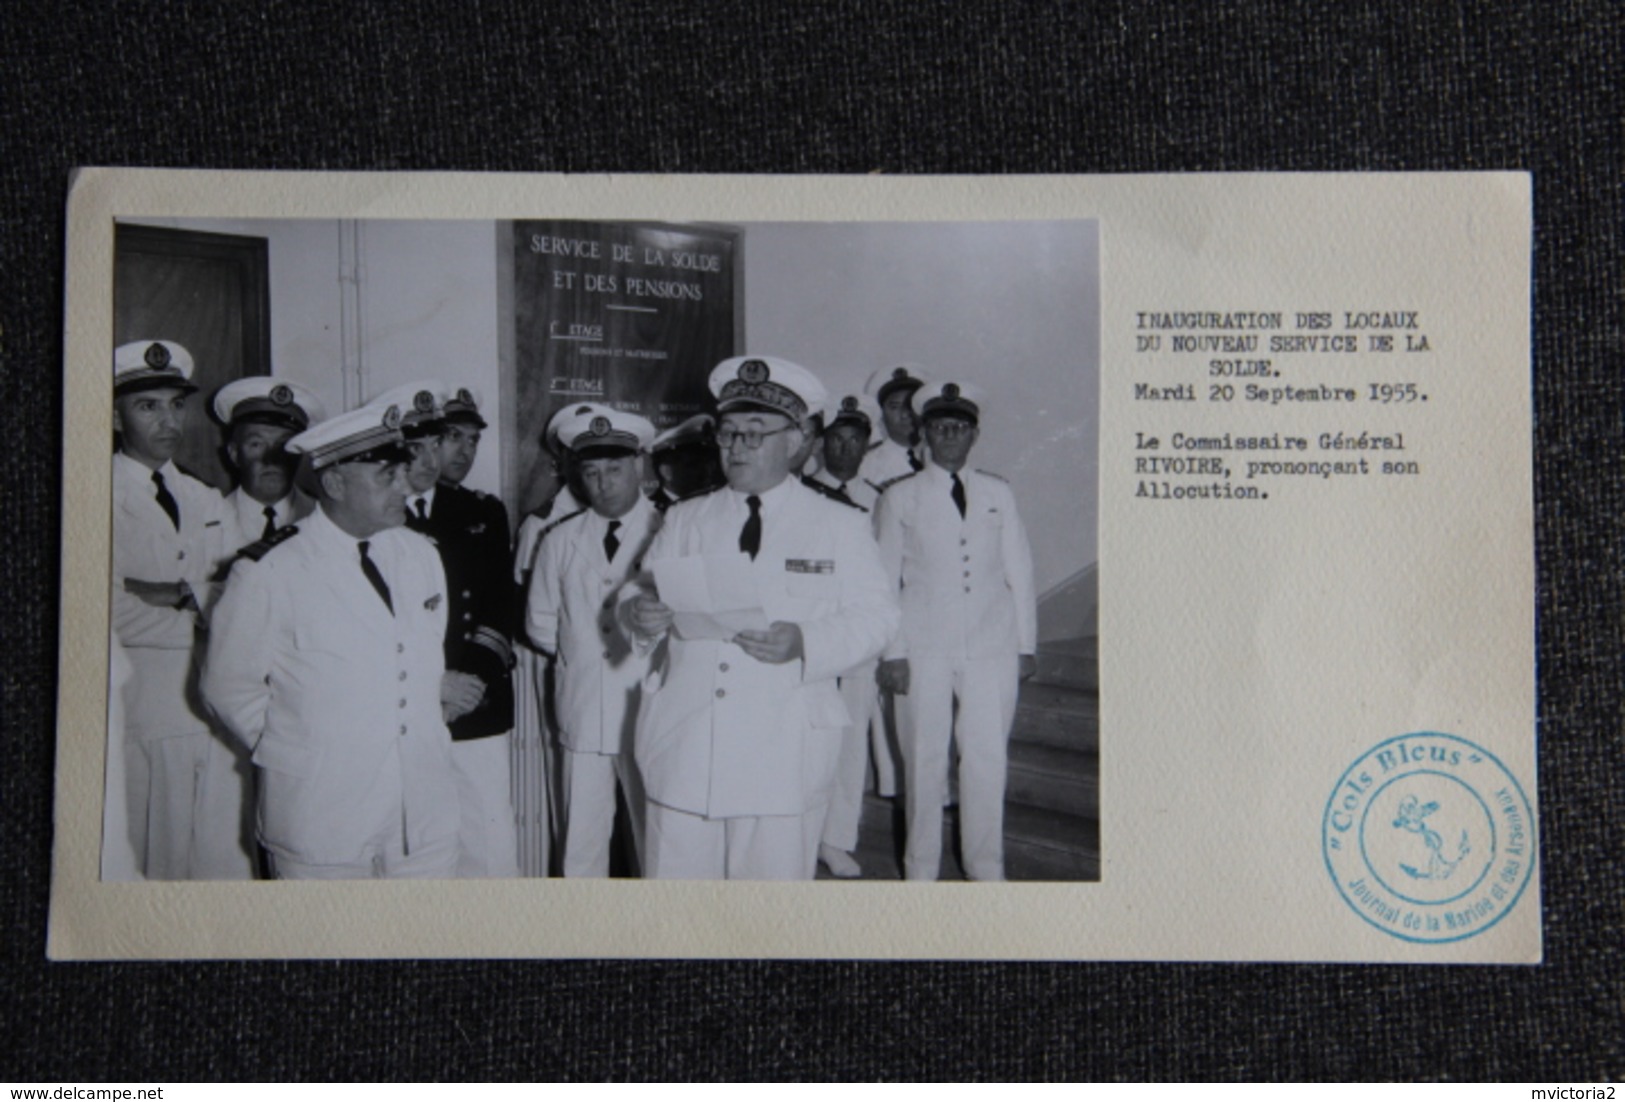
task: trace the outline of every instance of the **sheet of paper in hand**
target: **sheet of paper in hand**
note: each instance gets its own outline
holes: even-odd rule
[[[976,957],[1533,963],[1542,954],[1535,719],[1530,376],[1531,181],[1513,173],[923,179],[275,174],[87,169],[72,183],[67,244],[61,693],[50,946],[53,957],[618,956]],[[659,490],[667,523],[702,524],[704,492],[726,481],[767,498],[786,462],[808,483],[774,499],[766,534],[808,609],[800,661],[764,665],[731,642],[732,622],[679,628],[719,642],[641,649],[620,635],[612,601],[660,525],[628,489]],[[818,880],[800,843],[726,867],[779,879],[710,884],[660,875],[726,876],[691,853],[617,851],[646,880],[547,880],[547,741],[623,722],[648,795],[700,833],[805,819],[862,867],[859,880]],[[508,647],[521,653],[511,736],[521,877],[459,881],[437,685],[444,653],[498,680]],[[485,426],[447,455],[431,518],[467,514],[430,542],[395,528],[406,511],[375,447],[442,415]],[[666,603],[719,621],[757,605],[744,571],[707,557],[654,566]],[[254,431],[304,432],[298,494],[243,445]],[[228,581],[193,611],[127,591],[116,574],[167,589],[210,572],[233,555]],[[524,549],[515,563],[470,537],[497,529],[497,502]],[[521,585],[544,562],[559,590],[540,615]],[[715,449],[716,385],[727,390],[728,449]],[[430,375],[438,382],[384,409],[375,398]],[[576,521],[589,495],[619,526]],[[482,605],[476,591],[492,578],[512,605]],[[698,538],[731,550],[736,520]],[[250,400],[222,409],[222,384]]]
[[[684,639],[730,640],[741,631],[767,629],[769,625],[757,589],[750,559],[743,552],[717,555],[698,555],[657,561],[650,564],[660,599],[674,611],[674,631]]]

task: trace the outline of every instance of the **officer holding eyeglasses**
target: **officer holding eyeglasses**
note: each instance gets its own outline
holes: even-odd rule
[[[900,589],[904,624],[882,660],[877,678],[908,711],[911,723],[900,724],[907,825],[905,876],[928,881],[939,877],[943,806],[948,777],[950,737],[957,733],[960,843],[966,874],[975,881],[1003,879],[1003,807],[1007,766],[1007,743],[1015,712],[1018,684],[1036,672],[1036,605],[1030,547],[1009,484],[996,475],[966,468],[985,402],[980,390],[967,383],[927,383],[913,395],[931,461],[923,470],[890,484],[877,505],[876,529],[890,582]]]
[[[837,687],[837,676],[877,655],[899,626],[895,586],[888,584],[865,512],[812,491],[791,475],[793,461],[810,443],[809,421],[824,409],[826,390],[812,373],[786,360],[756,355],[725,360],[709,377],[721,417],[716,435],[728,486],[671,506],[644,559],[646,569],[663,560],[699,555],[733,557],[754,582],[768,626],[722,639],[686,638],[673,630],[673,615],[646,575],[623,591],[620,614],[644,647],[667,638],[665,662],[645,683],[634,750],[649,800],[645,828],[645,873],[656,878],[719,879],[811,879],[848,714]]]

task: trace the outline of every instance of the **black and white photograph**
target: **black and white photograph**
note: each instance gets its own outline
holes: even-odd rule
[[[621,878],[672,880],[1097,881],[1101,876],[1097,578],[1101,313],[1099,220],[677,223],[536,217],[506,220],[120,217],[114,232],[109,704],[100,873],[102,881]]]

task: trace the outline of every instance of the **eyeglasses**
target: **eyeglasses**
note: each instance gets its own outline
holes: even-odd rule
[[[720,450],[729,450],[736,441],[742,441],[747,449],[759,449],[767,438],[789,431],[796,426],[788,425],[777,430],[765,431],[754,430],[738,431],[726,428],[717,430],[714,438]]]
[[[932,434],[950,438],[966,435],[976,430],[976,425],[970,422],[956,419],[944,418],[937,418],[927,422],[926,431]]]

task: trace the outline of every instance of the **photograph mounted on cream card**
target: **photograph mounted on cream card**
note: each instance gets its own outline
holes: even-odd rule
[[[63,698],[52,956],[783,956],[1530,961],[1540,957],[1528,412],[1528,178],[1514,174],[947,179],[382,176],[86,170],[70,197],[68,360],[115,357],[115,392],[68,374],[69,466],[84,488],[65,514],[63,665],[111,683],[106,712]],[[268,352],[233,368],[265,394],[195,395],[202,382],[120,389],[119,357],[172,346],[171,361],[228,358],[114,324],[117,302],[165,299],[166,284],[113,259],[127,234],[259,242]],[[176,520],[150,478],[185,442],[214,447],[218,470],[177,471]],[[114,479],[79,453],[113,423]],[[131,623],[171,623],[156,661]],[[187,721],[172,739],[145,717],[166,708]],[[132,567],[121,538],[172,558]]]

